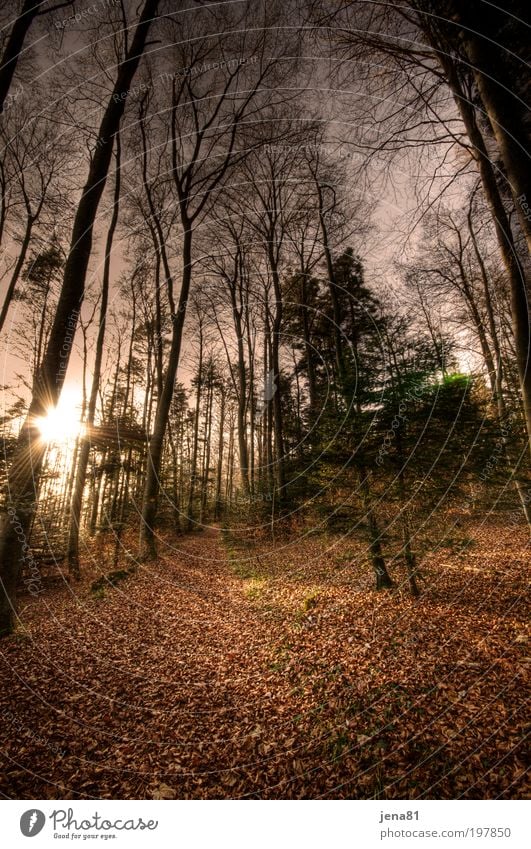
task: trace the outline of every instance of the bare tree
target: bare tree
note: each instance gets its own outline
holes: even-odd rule
[[[14,20],[0,60],[0,114],[4,111],[5,102],[8,95],[18,62],[23,52],[24,45],[27,34],[34,21],[41,16],[50,14],[62,8],[73,6],[74,0],[67,0],[48,6],[41,0],[23,0],[22,7]]]
[[[67,555],[70,572],[75,577],[79,577],[79,531],[84,490],[91,443],[91,430],[94,426],[101,372],[109,296],[111,255],[114,237],[118,221],[121,186],[120,175],[121,162],[120,149],[120,135],[118,130],[116,134],[116,158],[115,181],[111,218],[107,234],[100,301],[99,321],[94,364],[92,372],[92,382],[85,421],[86,434],[82,437],[70,509]]]
[[[158,6],[158,0],[146,0],[129,51],[118,68],[115,85],[102,119],[96,147],[74,221],[70,249],[65,267],[62,287],[47,347],[35,385],[28,413],[20,434],[17,448],[8,474],[8,502],[1,516],[0,537],[0,574],[2,582],[2,592],[0,598],[0,635],[12,631],[14,621],[16,588],[27,545],[27,535],[35,508],[35,494],[38,484],[44,452],[35,420],[57,402],[64,380],[84,293],[84,287],[92,246],[94,224],[110,165],[114,141],[125,107],[124,93],[128,92],[143,53],[148,33]]]
[[[0,334],[3,329],[37,226],[44,217],[43,229],[50,229],[60,213],[65,212],[68,205],[64,186],[58,179],[65,161],[64,146],[55,138],[56,134],[51,124],[43,118],[38,123],[31,119],[26,108],[17,112],[14,120],[0,128],[0,137],[4,145],[4,174],[7,169],[12,173],[9,222],[13,225],[21,223],[22,231],[13,238],[20,243],[20,248],[9,278],[0,315]]]
[[[206,30],[201,39],[197,38],[197,21],[188,40],[179,43],[175,60],[184,70],[170,75],[171,99],[169,114],[171,129],[171,170],[182,233],[181,264],[181,288],[172,321],[172,337],[166,365],[163,388],[158,402],[150,445],[142,511],[141,548],[144,556],[155,556],[154,528],[157,514],[160,471],[164,441],[173,390],[179,363],[186,311],[192,280],[194,232],[208,213],[217,194],[236,165],[245,159],[250,138],[244,124],[257,120],[270,96],[267,91],[267,83],[271,83],[277,73],[277,62],[267,53],[273,33],[266,27],[262,30],[244,28],[247,13],[222,8],[217,15],[211,9],[207,24],[211,21],[217,42],[212,43]],[[221,43],[224,59],[213,62],[219,55],[219,32],[228,33]],[[227,50],[239,50],[239,57],[229,60]],[[219,80],[220,65],[224,77]]]

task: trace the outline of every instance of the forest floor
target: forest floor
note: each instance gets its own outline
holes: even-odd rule
[[[360,544],[349,537],[309,536],[304,539],[251,543],[215,529],[167,540],[164,553],[119,584],[97,593],[90,584],[101,568],[94,562],[80,583],[21,598],[21,623],[15,634],[0,643],[2,690],[0,698],[2,768],[0,791],[7,798],[515,798],[525,796],[526,672],[530,660],[527,640],[526,573],[526,532],[500,527],[468,529],[469,545],[440,549],[423,564],[422,597],[411,599],[399,567],[391,567],[398,587],[378,594]]]

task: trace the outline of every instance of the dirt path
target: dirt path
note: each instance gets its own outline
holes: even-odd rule
[[[7,685],[5,764],[7,775],[1,788],[8,796],[61,797],[111,796],[144,797],[159,793],[178,796],[230,794],[231,788],[241,784],[249,762],[249,771],[257,773],[263,729],[264,698],[271,714],[269,683],[271,677],[271,641],[277,640],[246,600],[241,581],[231,572],[218,530],[211,529],[177,542],[175,550],[96,601],[85,592],[78,597],[62,592],[47,602],[49,616],[43,616],[43,606],[32,605],[23,616],[25,631],[4,644],[2,676]],[[15,738],[25,739],[24,747],[9,739],[9,725]],[[284,727],[281,704],[278,708],[279,728]],[[280,680],[275,682],[275,690],[282,689]]]
[[[525,772],[521,750],[525,717],[524,571],[517,551],[489,560],[475,547],[471,563],[434,564],[423,599],[416,603],[401,593],[375,594],[364,588],[370,577],[364,566],[352,566],[352,551],[325,550],[317,540],[279,550],[267,573],[255,555],[227,548],[217,528],[173,541],[163,556],[99,598],[90,592],[90,581],[22,601],[22,628],[0,644],[2,687],[0,698],[2,773],[0,792],[11,798],[65,798],[374,797],[488,797],[525,794]]]

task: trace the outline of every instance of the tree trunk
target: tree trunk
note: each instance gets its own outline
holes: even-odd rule
[[[323,249],[325,256],[327,270],[329,291],[332,303],[333,313],[335,352],[338,376],[341,386],[341,392],[342,394],[346,376],[345,363],[343,349],[343,340],[341,330],[341,307],[338,295],[338,291],[331,250],[329,244],[328,229],[326,225],[324,203],[322,188],[318,180],[316,175],[314,175],[318,195],[320,227],[322,235]]]
[[[101,296],[99,323],[93,372],[91,390],[85,424],[86,431],[82,438],[70,511],[67,548],[67,557],[70,574],[75,578],[79,578],[79,530],[81,517],[83,494],[86,481],[86,476],[91,444],[91,430],[94,426],[95,416],[101,373],[110,280],[111,252],[119,215],[120,183],[120,138],[117,132],[116,137],[116,171],[113,204],[113,211],[107,234]]]
[[[317,384],[315,371],[314,352],[311,342],[310,326],[308,308],[307,278],[308,276],[305,272],[301,272],[301,313],[306,359],[306,366],[308,381],[309,403],[311,415],[315,412],[317,404]]]
[[[199,335],[199,357],[194,420],[194,425],[192,447],[188,501],[187,516],[187,529],[191,530],[193,526],[193,503],[195,492],[195,486],[197,474],[197,462],[199,438],[199,427],[203,372],[203,343],[202,326],[200,322]]]
[[[236,301],[236,281],[229,283],[234,326],[236,335],[238,355],[237,367],[238,371],[237,425],[241,480],[245,496],[249,494],[250,490],[249,473],[249,458],[247,438],[247,423],[246,419],[247,403],[247,384],[243,336],[242,317]]]
[[[170,420],[168,423],[168,439],[172,460],[172,510],[176,533],[179,533],[180,529],[180,499],[178,485],[178,466],[179,466],[175,441],[172,424]]]
[[[26,35],[39,11],[41,0],[25,0],[20,14],[15,20],[0,62],[0,113],[4,112],[5,101],[8,95],[19,57],[22,51]]]
[[[251,498],[255,491],[255,455],[256,415],[254,387],[255,382],[254,375],[255,364],[254,363],[254,349],[255,341],[252,340],[248,291],[247,289],[246,304],[246,316],[245,320],[246,324],[247,349],[248,361],[248,383],[247,404],[249,411],[249,440],[248,444],[249,480]]]
[[[214,515],[216,520],[220,520],[222,507],[221,498],[222,474],[223,464],[224,434],[225,406],[225,390],[222,385],[221,392],[219,429],[217,470],[216,483],[215,506]]]
[[[516,252],[509,220],[497,184],[495,172],[482,134],[478,126],[474,109],[462,88],[454,62],[428,29],[427,34],[436,52],[437,56],[454,96],[460,114],[473,149],[486,199],[491,213],[501,255],[507,271],[510,283],[513,330],[517,355],[517,362],[530,454],[531,452],[531,369],[528,365],[531,349],[531,332],[526,278],[524,270]]]
[[[210,362],[209,379],[206,409],[205,436],[205,445],[202,480],[200,524],[203,525],[208,503],[208,489],[210,465],[212,426],[212,413],[213,405],[214,385],[212,369],[212,362]]]
[[[387,570],[381,546],[381,535],[371,502],[371,496],[367,472],[365,468],[361,467],[359,472],[362,501],[368,526],[369,536],[369,549],[376,580],[376,589],[379,590],[393,587],[393,582]]]
[[[273,409],[273,400],[266,396],[264,412],[265,430],[265,450],[268,490],[269,494],[273,493],[275,487],[274,472],[273,445],[274,416]],[[265,337],[267,348],[267,357],[263,362],[268,364],[268,368],[264,367],[264,391],[269,384],[270,376],[273,372],[273,351],[272,338],[268,311],[266,317],[266,333]],[[271,391],[275,391],[274,385]]]
[[[173,317],[173,327],[172,338],[162,395],[158,399],[152,436],[149,443],[147,469],[142,508],[141,543],[141,556],[153,558],[156,554],[154,527],[157,514],[159,481],[164,439],[179,361],[185,317],[191,281],[192,269],[191,262],[192,232],[191,225],[185,226],[183,238],[183,266],[182,283],[177,312]]]
[[[227,478],[226,480],[225,497],[226,502],[231,506],[233,493],[233,481],[234,459],[234,420],[231,416],[230,423],[228,453],[227,455],[228,459]]]
[[[34,216],[28,215],[24,234],[21,245],[21,249],[11,276],[0,315],[0,333],[2,332],[7,316],[25,260],[29,246],[33,227],[35,220]]]
[[[397,476],[398,489],[400,506],[400,521],[402,533],[403,547],[403,556],[405,564],[410,588],[412,596],[416,597],[420,597],[420,592],[417,582],[418,571],[417,566],[416,557],[411,544],[411,535],[407,507],[407,493],[405,467],[408,459],[404,456],[402,438],[400,427],[395,431],[396,439],[396,446],[399,469]]]
[[[476,85],[495,137],[508,180],[516,211],[531,254],[531,173],[529,157],[529,129],[526,125],[528,113],[524,104],[518,102],[513,90],[514,82],[506,72],[501,51],[496,42],[498,34],[488,12],[486,18],[487,32],[473,13],[478,11],[476,4],[468,3],[463,5],[462,14],[465,25],[461,31],[461,38],[473,72]]]
[[[280,280],[277,264],[273,255],[271,241],[270,244],[269,258],[273,281],[275,300],[275,310],[273,318],[271,358],[272,384],[271,389],[273,393],[272,405],[273,409],[273,424],[275,441],[276,478],[278,497],[281,502],[285,496],[286,477],[285,469],[284,445],[280,377],[280,363],[279,358],[280,342],[283,314],[283,304]]]
[[[495,361],[490,367],[495,369],[491,384],[497,412],[498,422],[500,426],[502,442],[507,463],[511,472],[511,477],[518,495],[527,524],[531,529],[531,505],[528,501],[524,488],[518,477],[518,473],[515,467],[511,440],[505,435],[507,411],[503,391],[503,370],[502,357],[492,302],[487,271],[474,230],[471,210],[468,217],[468,223],[475,254],[480,268],[490,334],[494,351]],[[490,363],[486,361],[487,370]]]

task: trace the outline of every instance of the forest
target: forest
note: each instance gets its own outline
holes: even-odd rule
[[[237,0],[6,0],[0,11],[0,335],[2,371],[0,490],[0,794],[6,799],[519,799],[529,791],[526,768],[529,537],[531,526],[531,439],[529,10],[521,0],[494,5],[483,0]]]

